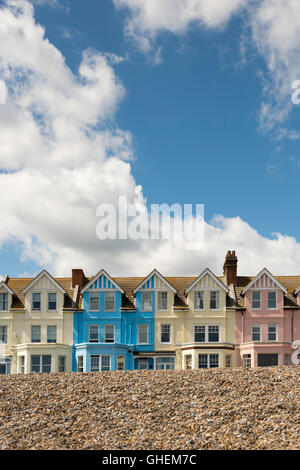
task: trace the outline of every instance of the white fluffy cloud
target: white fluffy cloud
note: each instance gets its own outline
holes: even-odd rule
[[[293,92],[292,87],[293,81],[300,79],[300,64],[299,60],[300,48],[300,4],[298,0],[264,0],[252,10],[251,23],[252,36],[259,53],[264,57],[267,67],[267,73],[264,79],[264,94],[265,98],[261,106],[260,119],[261,127],[265,130],[271,130],[276,124],[283,125],[288,117],[292,107],[291,97]],[[287,132],[284,137],[293,138],[294,133]]]
[[[138,42],[140,48],[145,52],[149,52],[153,46],[153,42],[159,33],[167,31],[177,34],[183,34],[191,25],[196,24],[212,28],[220,27],[230,20],[231,16],[237,12],[240,8],[246,4],[246,0],[150,0],[113,0],[115,6],[119,9],[125,9],[129,10],[129,16],[126,22],[126,34]]]
[[[75,75],[67,65],[63,56],[45,37],[43,28],[35,23],[32,5],[24,0],[9,0],[0,10],[0,70],[9,88],[9,103],[0,106],[0,216],[0,248],[8,242],[22,246],[22,259],[29,258],[59,275],[69,274],[72,267],[83,267],[88,274],[93,274],[103,267],[114,275],[144,275],[155,267],[165,274],[198,274],[206,265],[220,273],[225,253],[230,249],[236,249],[240,260],[240,272],[255,274],[264,264],[276,273],[298,273],[300,269],[300,245],[291,237],[278,235],[271,239],[264,238],[239,217],[227,219],[220,216],[206,226],[204,246],[197,252],[186,250],[185,243],[178,241],[99,241],[96,236],[96,208],[101,203],[116,203],[119,195],[127,195],[129,202],[145,208],[143,192],[132,176],[130,162],[133,156],[130,132],[115,127],[114,114],[125,92],[114,70],[114,64],[120,59],[93,51],[85,51],[78,71]]]

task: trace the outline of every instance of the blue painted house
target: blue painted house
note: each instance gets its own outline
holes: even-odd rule
[[[151,279],[131,278],[111,278],[106,271],[102,270],[81,288],[82,304],[82,309],[74,313],[73,371],[94,371],[146,369],[154,367],[154,355],[155,293],[151,289]],[[137,286],[133,291],[133,287]]]

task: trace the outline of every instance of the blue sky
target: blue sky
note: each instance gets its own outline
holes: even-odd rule
[[[179,34],[166,30],[154,33],[153,50],[146,52],[124,32],[124,25],[130,16],[128,10],[118,10],[111,0],[88,0],[84,2],[73,0],[59,3],[63,6],[35,5],[34,20],[45,28],[45,36],[61,53],[74,75],[78,73],[83,51],[90,48],[101,53],[115,54],[125,60],[113,65],[114,72],[124,87],[124,97],[118,104],[116,112],[108,127],[119,128],[129,132],[133,140],[134,160],[130,162],[131,172],[137,185],[141,185],[148,203],[205,203],[205,218],[209,222],[217,213],[228,219],[239,217],[266,238],[270,239],[275,231],[300,240],[300,228],[296,218],[300,169],[299,138],[279,138],[283,129],[297,131],[300,123],[300,107],[294,106],[283,121],[274,124],[272,129],[259,128],[260,105],[267,98],[264,79],[272,83],[268,68],[268,58],[259,51],[243,15],[237,14],[219,28],[202,27],[192,22]],[[2,244],[0,274],[36,273],[45,262],[40,263],[22,249],[24,239],[12,242],[7,239]],[[160,48],[161,60],[157,63],[152,59]],[[240,51],[246,46],[245,56]]]

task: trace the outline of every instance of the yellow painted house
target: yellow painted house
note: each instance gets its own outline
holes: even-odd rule
[[[55,279],[44,269],[36,278],[32,279],[17,278],[11,279],[7,277],[0,283],[0,296],[1,300],[0,319],[1,349],[0,353],[2,373],[56,372],[72,371],[73,317],[73,313],[79,299],[79,287],[72,287],[72,278],[65,278]]]
[[[236,366],[235,343],[235,296],[232,284],[228,286],[224,283],[230,281],[227,277],[227,269],[230,270],[225,261],[223,277],[216,277],[208,267],[197,277],[169,277],[161,279],[157,278],[155,285],[161,294],[156,296],[155,315],[155,351],[157,356],[173,358],[172,362],[176,369],[192,369],[216,367],[232,367]],[[162,295],[165,291],[164,298],[168,299],[163,303],[159,300]]]

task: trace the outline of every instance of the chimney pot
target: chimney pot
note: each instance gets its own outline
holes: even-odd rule
[[[237,269],[238,259],[237,259],[235,251],[228,251],[225,260],[223,267],[224,276],[226,285],[231,285],[232,283],[235,287],[237,284]]]

